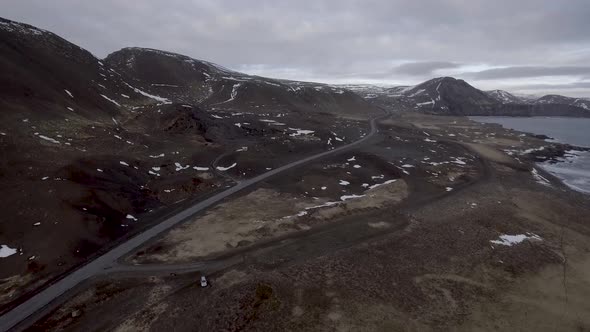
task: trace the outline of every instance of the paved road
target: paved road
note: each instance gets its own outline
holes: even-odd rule
[[[369,139],[377,133],[376,121],[389,116],[385,115],[370,120],[370,132],[364,137],[352,143],[299,160],[275,169],[250,179],[239,182],[234,186],[224,191],[206,199],[167,219],[121,244],[96,259],[81,267],[35,295],[26,301],[0,317],[0,331],[7,331],[49,304],[55,299],[82,282],[116,265],[116,261],[153,238],[159,235],[197,213],[244,189],[282,172],[301,165],[357,146]]]

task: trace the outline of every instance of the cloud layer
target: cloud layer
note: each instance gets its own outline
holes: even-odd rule
[[[551,0],[487,1],[445,0],[319,0],[311,1],[261,0],[257,1],[217,0],[188,1],[184,0],[144,1],[5,0],[0,3],[0,15],[50,30],[102,57],[127,45],[164,49],[219,63],[230,68],[263,75],[297,79],[333,82],[364,82],[398,84],[412,84],[439,75],[451,75],[464,78],[481,88],[510,88],[529,80],[531,84],[562,85],[565,90],[573,84],[588,81],[590,57],[590,7],[587,0],[555,1]],[[589,90],[576,88],[572,93],[590,96]],[[542,87],[539,92],[551,92],[553,88]]]

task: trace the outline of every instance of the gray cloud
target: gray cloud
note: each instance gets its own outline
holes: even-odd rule
[[[543,77],[548,76],[578,76],[587,77],[590,73],[590,67],[582,66],[569,66],[547,67],[518,66],[515,67],[497,68],[477,72],[465,73],[465,76],[480,80],[496,79],[515,78]]]
[[[396,73],[415,76],[432,75],[435,70],[440,69],[444,69],[457,68],[461,65],[451,62],[437,61],[432,61],[428,62],[415,62],[403,64],[398,66],[392,70],[392,73]]]
[[[520,90],[548,90],[546,89],[555,90],[563,90],[586,89],[590,89],[590,81],[583,81],[579,82],[576,82],[564,84],[527,84],[515,86],[514,88]]]
[[[590,7],[587,0],[499,0],[495,1],[431,0],[321,0],[307,1],[273,0],[246,1],[232,0],[145,0],[141,1],[5,0],[0,2],[0,16],[25,22],[50,30],[102,57],[115,50],[128,46],[141,46],[168,50],[215,62],[230,68],[247,70],[252,73],[289,78],[332,82],[359,81],[412,84],[430,78],[433,71],[442,70],[448,75],[458,75],[466,71],[477,71],[497,67],[583,67],[590,63]],[[480,77],[472,77],[473,83],[490,81],[483,72]],[[505,76],[505,80],[532,76],[521,70],[522,75]],[[459,69],[449,64],[463,64]],[[497,88],[503,88],[503,80]]]

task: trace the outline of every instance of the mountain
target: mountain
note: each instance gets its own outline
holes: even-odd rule
[[[492,90],[490,91],[486,91],[486,92],[490,97],[503,104],[517,104],[526,103],[526,99],[518,97],[506,91],[502,90]]]
[[[18,297],[84,261],[122,238],[142,230],[164,214],[195,197],[209,194],[228,184],[228,174],[235,179],[246,179],[295,159],[333,148],[359,138],[369,125],[365,119],[379,111],[361,97],[347,89],[317,83],[280,80],[249,75],[233,71],[212,63],[169,52],[143,48],[124,48],[102,59],[50,32],[29,25],[0,18],[0,155],[0,192],[3,198],[0,205],[5,217],[0,220],[0,244],[15,248],[19,253],[0,260],[0,312]]]
[[[431,112],[441,114],[468,115],[473,113],[484,114],[491,112],[497,101],[489,96],[485,93],[473,87],[463,80],[459,80],[449,77],[440,77],[424,82],[409,89],[404,89],[402,95],[414,104],[413,109],[420,111]]]
[[[132,84],[145,92],[179,102],[198,104],[203,108],[220,109],[228,109],[259,112],[264,111],[273,112],[292,111],[318,113],[328,113],[366,119],[369,113],[376,111],[361,98],[349,90],[316,83],[280,80],[249,75],[230,70],[209,62],[174,53],[151,49],[134,47],[122,49],[107,56],[104,62],[116,71],[132,78]]]
[[[394,111],[414,111],[434,114],[449,115],[491,115],[514,116],[559,116],[590,117],[590,100],[579,98],[573,98],[555,95],[550,95],[539,98],[527,98],[515,95],[502,90],[482,91],[470,85],[463,80],[447,77],[442,77],[429,80],[415,86],[403,86],[384,89],[380,90],[374,89],[369,93],[362,95],[365,99],[380,107]]]
[[[3,73],[0,77],[0,83],[3,87],[0,103],[5,111],[13,116],[41,116],[48,119],[63,118],[64,114],[78,118],[82,117],[88,119],[110,118],[120,114],[120,105],[113,100],[121,98],[119,94],[125,94],[130,102],[140,101],[146,98],[126,84],[123,77],[107,67],[89,52],[73,44],[50,32],[21,23],[0,19],[0,61]]]
[[[582,98],[575,98],[567,97],[559,95],[546,95],[532,102],[537,105],[565,105],[582,108],[586,110],[590,110],[590,100]]]

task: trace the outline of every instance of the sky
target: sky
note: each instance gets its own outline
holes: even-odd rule
[[[155,48],[184,54],[194,58],[211,61],[235,70],[269,77],[343,84],[413,85],[434,77],[451,76],[464,79],[481,90],[502,89],[515,93],[540,95],[554,93],[577,97],[590,97],[590,3],[586,0],[480,0],[298,0],[262,0],[250,1],[216,0],[125,0],[80,1],[76,0],[1,0],[0,16],[34,25],[53,32],[101,57],[124,47],[134,46]]]

